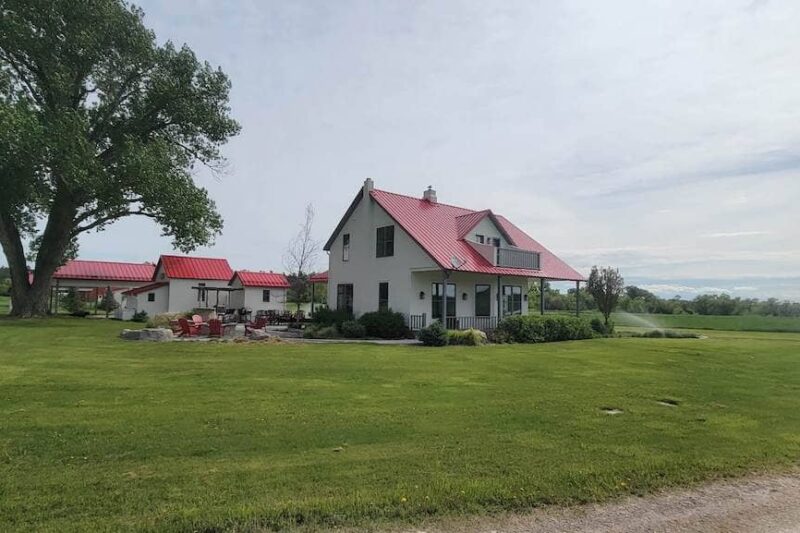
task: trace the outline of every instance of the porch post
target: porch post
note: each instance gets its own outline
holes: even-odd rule
[[[580,317],[580,281],[576,281],[576,316]]]
[[[94,315],[97,315],[98,305],[98,298],[97,298],[99,290],[96,288],[97,287],[93,288],[94,296]]]
[[[60,300],[60,283],[57,279],[56,284],[55,305],[55,309],[54,314],[58,314],[59,310]]]
[[[448,270],[443,270],[443,279],[442,288],[443,292],[442,297],[441,322],[443,326],[447,329],[447,292],[447,283],[449,276]]]
[[[545,314],[545,282],[544,278],[540,278],[540,314],[543,315]]]
[[[312,317],[314,315],[315,305],[315,283],[311,282],[311,313]]]
[[[496,296],[497,304],[497,310],[498,324],[502,317],[501,294],[501,277],[497,275],[497,298]]]

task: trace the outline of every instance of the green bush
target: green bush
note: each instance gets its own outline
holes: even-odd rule
[[[672,330],[663,330],[656,329],[643,332],[634,332],[629,335],[633,337],[646,338],[700,338],[699,334],[686,332],[680,332]]]
[[[315,309],[313,317],[313,323],[320,326],[333,326],[340,327],[344,322],[353,320],[353,315],[345,311],[335,310],[325,307]]]
[[[336,326],[328,326],[310,325],[303,331],[303,337],[309,339],[334,339],[340,337],[339,332]]]
[[[515,315],[503,319],[498,325],[494,336],[495,342],[533,343],[565,341],[570,340],[588,339],[593,337],[593,330],[588,322],[580,318],[561,315]]]
[[[419,331],[418,338],[425,346],[446,346],[449,342],[448,332],[444,327],[440,321],[434,321],[428,326]]]
[[[340,328],[340,331],[343,337],[348,338],[364,338],[366,335],[366,330],[364,326],[360,323],[353,320],[343,322]]]
[[[451,330],[447,331],[448,341],[450,345],[457,345],[478,346],[488,343],[487,335],[482,331],[475,329],[468,329],[466,330]]]
[[[134,314],[131,320],[134,322],[143,322],[147,321],[147,319],[148,315],[146,311],[141,311]]]
[[[386,311],[381,311],[366,313],[359,317],[359,323],[365,328],[367,336],[385,339],[393,339],[406,338],[408,330],[406,324],[404,314],[388,310]]]
[[[147,327],[152,328],[169,328],[171,321],[186,317],[186,313],[162,313],[158,314],[147,320]]]
[[[600,319],[596,317],[590,321],[590,326],[592,330],[596,333],[601,336],[609,336],[614,334],[614,326],[613,322],[609,322],[608,326]]]

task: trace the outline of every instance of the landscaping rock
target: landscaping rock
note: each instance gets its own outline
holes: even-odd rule
[[[171,341],[175,338],[172,330],[164,328],[146,328],[139,330],[134,330],[126,329],[121,332],[120,337],[129,340],[139,340],[159,342],[166,342]]]
[[[254,341],[267,340],[271,338],[271,335],[262,329],[255,329],[251,331],[249,338]]]

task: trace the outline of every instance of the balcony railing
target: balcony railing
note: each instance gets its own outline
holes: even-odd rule
[[[496,248],[496,266],[501,267],[515,268],[533,270],[540,270],[540,253],[510,248]]]

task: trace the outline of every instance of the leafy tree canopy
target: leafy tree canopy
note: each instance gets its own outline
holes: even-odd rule
[[[230,82],[224,73],[199,60],[187,46],[157,45],[154,34],[144,26],[142,11],[121,0],[0,0],[0,188],[0,241],[12,272],[14,304],[39,315],[45,286],[80,233],[101,229],[123,216],[145,216],[153,219],[183,252],[208,243],[222,230],[222,220],[206,190],[194,184],[191,173],[197,163],[219,172],[224,162],[219,149],[240,127],[229,115]],[[35,243],[35,286],[27,286],[25,255],[21,240],[27,237]]]

